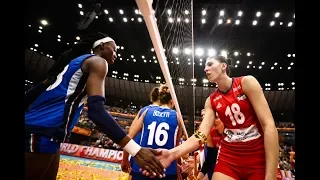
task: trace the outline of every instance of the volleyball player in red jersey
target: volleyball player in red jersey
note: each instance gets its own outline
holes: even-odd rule
[[[205,71],[209,81],[218,85],[218,89],[209,96],[205,103],[205,113],[204,118],[198,130],[184,143],[168,151],[163,149],[158,157],[163,165],[166,167],[175,159],[179,158],[184,154],[194,151],[199,145],[204,142],[214,124],[215,114],[217,112],[225,128],[223,138],[221,141],[217,162],[212,179],[217,180],[238,180],[242,179],[251,180],[277,180],[277,169],[279,152],[278,133],[269,107],[259,82],[252,76],[235,77],[233,78],[228,75],[230,71],[229,66],[230,65],[224,57],[220,56],[218,57],[209,57],[206,62]],[[145,176],[149,174],[144,171]]]
[[[225,127],[223,140],[221,142],[220,151],[218,156],[213,179],[219,179],[226,175],[234,179],[243,179],[262,180],[270,173],[274,174],[273,179],[276,179],[276,175],[278,154],[278,140],[272,142],[273,146],[269,144],[266,149],[263,141],[267,142],[276,137],[277,139],[277,131],[269,108],[260,85],[254,77],[250,76],[231,78],[227,75],[227,70],[228,64],[224,57],[218,57],[216,58],[209,58],[207,61],[205,71],[210,81],[214,80],[218,85],[218,89],[210,95],[210,102],[213,110],[217,112]],[[215,74],[220,66],[223,71],[225,67],[226,73],[220,72],[225,75],[225,80],[219,84],[219,78],[214,78]],[[276,148],[273,151],[267,148]],[[266,166],[271,160],[272,164]],[[269,130],[267,129],[269,125]]]

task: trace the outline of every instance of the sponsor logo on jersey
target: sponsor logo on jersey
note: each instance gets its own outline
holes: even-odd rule
[[[257,125],[251,125],[250,127],[239,129],[231,129],[225,128],[224,132],[226,136],[224,139],[225,141],[230,142],[245,142],[259,138],[261,135],[259,132],[257,127],[255,126]]]
[[[246,99],[246,95],[242,93],[242,94],[237,95],[237,99],[238,101],[245,100]]]

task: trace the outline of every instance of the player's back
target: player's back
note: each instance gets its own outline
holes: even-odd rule
[[[173,149],[176,145],[178,130],[179,126],[178,125],[177,115],[175,111],[166,107],[156,106],[148,109],[144,119],[143,126],[141,132],[141,138],[138,143],[143,147],[148,147],[154,149],[161,148],[168,149]],[[176,175],[177,171],[176,166],[176,160],[166,169],[166,175]],[[131,158],[132,170],[134,172],[139,172],[139,167]]]
[[[92,54],[86,54],[73,59],[63,70],[57,77],[55,82],[46,89],[32,104],[29,110],[25,114],[25,127],[27,132],[54,138],[59,141],[64,141],[69,132],[70,132],[76,123],[83,108],[83,104],[86,97],[85,85],[88,77],[87,73],[82,72],[81,67],[84,60],[94,55]]]
[[[248,98],[244,93],[242,89],[241,83],[242,77],[232,78],[232,85],[230,89],[226,92],[222,92],[217,89],[215,92],[210,95],[211,103],[212,107],[218,114],[220,119],[224,125],[224,131],[223,138],[221,142],[219,158],[234,164],[238,164],[240,160],[236,157],[256,157],[250,162],[248,161],[240,162],[243,166],[247,163],[251,164],[255,163],[257,166],[261,167],[265,166],[263,132],[260,124],[253,108]],[[230,155],[223,156],[223,154],[228,154]],[[225,159],[224,157],[229,157]]]
[[[140,113],[137,115],[140,119],[140,117],[142,114],[146,109],[150,109],[150,108],[158,106],[159,105],[155,105],[151,104],[147,106],[144,106],[142,109],[141,107]],[[141,134],[142,132],[141,131],[139,132],[138,133],[134,138],[134,141],[138,143],[140,142],[141,138]]]

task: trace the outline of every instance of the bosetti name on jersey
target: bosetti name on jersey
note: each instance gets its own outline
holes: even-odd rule
[[[161,117],[165,117],[169,118],[170,114],[170,112],[161,112],[156,110],[153,112],[153,116]]]

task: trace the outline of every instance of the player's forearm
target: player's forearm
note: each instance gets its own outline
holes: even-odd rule
[[[175,160],[181,157],[186,154],[190,153],[195,150],[199,147],[199,143],[197,139],[196,139],[193,134],[193,136],[192,136],[185,141],[185,142],[178,146],[170,150],[170,151],[173,155]]]
[[[136,135],[140,132],[130,129],[129,128],[128,135],[129,137],[133,139],[134,137],[135,139]]]
[[[270,125],[265,125],[267,126],[263,128],[264,130],[264,143],[266,158],[266,176],[265,180],[275,180],[276,178],[277,165],[278,165],[279,150],[278,133],[276,127],[272,124]]]

